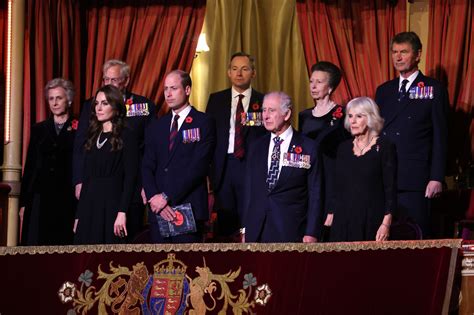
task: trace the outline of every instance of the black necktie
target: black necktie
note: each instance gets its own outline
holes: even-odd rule
[[[406,86],[409,81],[410,80],[404,79],[402,82],[402,84],[399,91],[398,100],[400,101],[405,97],[407,92],[406,90]]]
[[[170,132],[169,139],[169,151],[171,151],[173,147],[175,138],[176,138],[178,131],[178,123],[179,115],[175,115]]]

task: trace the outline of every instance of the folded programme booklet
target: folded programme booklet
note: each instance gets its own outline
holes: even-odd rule
[[[192,233],[197,231],[194,217],[190,202],[173,207],[172,208],[175,212],[175,217],[174,221],[167,221],[158,214],[156,214],[161,236],[166,237],[174,236],[183,234]]]

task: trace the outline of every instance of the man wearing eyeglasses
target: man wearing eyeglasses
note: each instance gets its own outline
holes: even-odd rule
[[[140,150],[140,156],[143,157],[144,147],[144,131],[146,127],[155,117],[158,110],[153,102],[145,97],[133,93],[127,90],[130,79],[130,66],[121,60],[112,59],[105,62],[103,66],[103,72],[102,85],[112,85],[120,89],[123,93],[126,106],[126,122],[127,128],[130,128],[137,137]],[[92,106],[92,98],[85,101],[82,109],[74,144],[73,171],[73,183],[75,187],[76,198],[79,199],[81,191],[83,178],[84,152],[84,146],[87,136]],[[144,203],[141,196],[142,187],[141,178],[137,179],[137,188],[132,203],[128,212],[130,215],[127,219],[128,240],[133,240],[134,236],[140,232],[143,227]]]

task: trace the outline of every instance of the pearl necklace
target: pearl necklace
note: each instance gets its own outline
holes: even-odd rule
[[[321,117],[329,113],[337,104],[334,102],[330,100],[329,99],[327,107],[323,110],[320,110],[323,112],[319,113],[318,110],[318,105],[315,105],[313,109],[312,108],[312,113],[314,117]],[[319,108],[321,108],[320,106]]]
[[[97,138],[96,143],[97,148],[100,149],[104,146],[108,139],[109,138],[105,138],[102,142],[99,141],[101,140],[99,140],[102,133],[102,130]]]
[[[359,154],[362,155],[364,150],[369,146],[374,138],[374,136],[373,136],[369,139],[368,143],[361,148],[359,147],[358,142],[355,138],[355,144],[357,148],[360,152]]]

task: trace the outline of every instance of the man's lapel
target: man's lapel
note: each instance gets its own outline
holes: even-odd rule
[[[402,100],[398,101],[398,97],[400,77],[396,79],[391,81],[388,91],[389,95],[383,95],[390,99],[396,100],[392,106],[387,106],[384,108],[385,116],[385,122],[384,127],[387,127],[391,122],[395,120],[400,113],[408,106],[409,101],[408,96],[408,92]]]
[[[384,128],[392,123],[398,115],[404,111],[409,104],[413,101],[409,97],[409,91],[412,87],[416,87],[418,83],[422,81],[424,77],[420,70],[420,72],[407,90],[405,97],[401,101],[397,101],[396,106],[392,106],[389,108],[385,108],[384,111],[386,112],[385,119]],[[399,78],[392,81],[390,88],[390,94],[393,90],[398,99],[399,83]],[[392,97],[392,95],[384,97]]]
[[[172,149],[168,156],[168,160],[167,164],[170,162],[176,151],[179,146],[184,145],[183,142],[183,130],[191,129],[194,128],[195,124],[196,124],[194,120],[195,109],[192,107],[190,112],[189,113],[185,118],[182,124],[178,130],[178,132],[174,141],[174,144]],[[169,124],[171,124],[171,119],[169,119]],[[168,137],[168,146],[169,144],[169,136]],[[168,134],[169,135],[169,131]]]
[[[292,167],[282,166],[281,169],[277,182],[273,190],[272,191],[278,190],[282,185],[284,185],[287,180],[291,175],[294,170],[294,167]],[[293,130],[293,133],[291,141],[287,152],[292,152],[293,148],[297,146],[301,146],[301,138],[299,134],[296,130]],[[279,163],[282,163],[281,159]]]
[[[252,88],[251,96],[249,104],[248,111],[246,112],[261,112],[261,110],[262,104],[259,103],[257,99],[256,94]],[[244,126],[243,130],[244,134],[244,138],[246,138],[249,131],[252,127],[248,127]],[[240,119],[238,121],[240,124]]]

